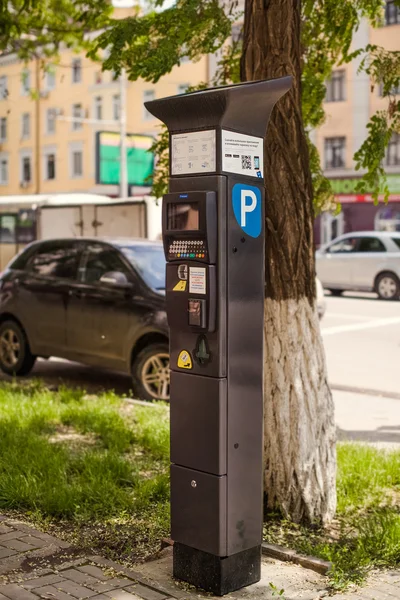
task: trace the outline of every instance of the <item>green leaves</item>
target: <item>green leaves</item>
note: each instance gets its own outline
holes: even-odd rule
[[[386,202],[389,196],[389,189],[387,183],[386,174],[383,165],[386,149],[394,132],[398,131],[400,127],[400,102],[397,102],[395,111],[391,118],[387,111],[378,111],[371,119],[367,126],[368,132],[368,136],[354,157],[356,164],[356,170],[362,169],[366,171],[358,185],[357,190],[362,193],[372,193],[373,198],[375,203],[378,202],[379,195],[382,193]]]
[[[101,29],[109,25],[109,18],[112,12],[111,3],[107,0],[9,0],[0,3],[0,50],[13,52],[17,52],[24,60],[43,53],[48,55],[56,53],[62,43],[71,48],[90,48],[90,42],[87,38],[87,32]]]
[[[88,55],[94,57],[99,49],[109,49],[109,56],[104,64],[104,69],[112,69],[118,74],[124,66],[130,80],[141,78],[147,81],[156,82],[187,57],[192,60],[198,60],[205,54],[216,52],[230,34],[232,17],[226,14],[218,0],[205,0],[200,3],[196,0],[177,0],[174,6],[160,12],[154,10],[140,16],[121,20],[112,20],[110,29],[106,30],[96,39],[93,50]]]

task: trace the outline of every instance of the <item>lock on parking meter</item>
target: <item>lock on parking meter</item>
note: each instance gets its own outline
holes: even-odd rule
[[[147,109],[167,125],[170,135],[170,192],[163,197],[163,240],[166,259],[166,299],[170,338],[171,385],[170,389],[171,441],[171,536],[173,540],[173,575],[219,596],[260,580],[262,530],[263,388],[264,226],[264,188],[263,149],[268,120],[274,104],[291,87],[291,76],[274,80],[253,82],[185,94],[144,103]]]

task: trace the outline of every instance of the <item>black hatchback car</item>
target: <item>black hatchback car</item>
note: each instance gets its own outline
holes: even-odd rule
[[[169,368],[168,331],[165,307],[165,260],[161,243],[144,240],[107,240],[74,238],[36,242],[29,246],[10,263],[0,278],[0,369],[7,374],[24,375],[31,371],[37,357],[58,357],[95,366],[122,371],[132,374],[134,390],[138,397],[146,399],[160,398],[165,400],[169,399]]]

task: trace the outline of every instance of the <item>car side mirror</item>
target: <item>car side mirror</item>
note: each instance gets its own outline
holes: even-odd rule
[[[128,280],[125,274],[121,272],[116,271],[112,271],[104,274],[100,279],[100,283],[102,283],[113,286],[131,287],[132,285]]]

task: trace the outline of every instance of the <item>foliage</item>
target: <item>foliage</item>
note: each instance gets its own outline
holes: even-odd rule
[[[152,404],[148,407],[134,406],[130,411],[120,398],[110,393],[99,396],[86,396],[84,392],[62,388],[57,392],[51,392],[39,386],[25,387],[4,384],[0,388],[0,511],[22,511],[41,524],[66,530],[76,543],[102,546],[101,550],[112,554],[118,546],[118,556],[129,554],[132,544],[139,558],[157,550],[160,537],[167,535],[169,526],[169,429],[168,414],[164,405]]]
[[[135,80],[140,77],[146,81],[157,82],[161,76],[167,74],[186,57],[192,60],[198,60],[205,54],[216,52],[230,34],[232,13],[226,11],[224,5],[217,0],[204,0],[200,3],[196,0],[177,0],[173,6],[164,10],[152,10],[140,16],[119,20],[112,20],[110,29],[106,30],[96,39],[95,46],[89,56],[95,56],[99,49],[109,49],[109,56],[104,64],[104,69],[113,69],[118,75],[122,67],[126,68],[129,79]],[[157,2],[161,6],[164,2]]]
[[[400,514],[398,508],[398,500],[400,496],[400,451],[396,450],[391,451],[379,450],[371,446],[353,443],[340,443],[337,448],[338,452],[338,463],[337,486],[338,499],[337,520],[328,528],[311,528],[289,522],[271,515],[265,525],[265,540],[293,548],[302,553],[316,556],[332,562],[332,569],[329,575],[332,587],[337,590],[346,588],[349,583],[362,583],[371,568],[376,567],[394,567],[400,565]]]
[[[62,43],[70,48],[90,48],[90,43],[85,33],[109,27],[112,8],[110,0],[1,0],[0,5],[0,51],[17,51],[22,58],[27,59],[33,56],[46,56],[54,55]]]

